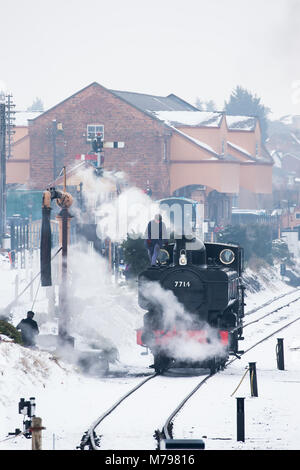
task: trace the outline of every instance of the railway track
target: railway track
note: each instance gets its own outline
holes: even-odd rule
[[[148,383],[159,376],[159,374],[154,373],[143,380],[131,389],[97,419],[84,434],[78,448],[82,450],[88,449],[91,450],[100,450],[101,443],[100,445],[101,438],[96,434],[96,430],[103,421],[117,409],[122,403],[136,392],[142,388]],[[184,396],[173,410],[161,428],[161,431],[156,430],[154,435],[159,442],[162,439],[173,439],[173,427],[175,418],[185,405],[191,398],[208,380],[217,374],[207,374],[197,383],[195,387]],[[276,330],[255,342],[255,343],[245,349],[243,355],[271,337],[300,320],[300,316],[297,316]],[[283,309],[300,300],[300,296],[297,296],[283,305],[278,306],[277,308],[245,324],[244,327],[248,327]],[[293,291],[277,297],[272,302],[268,302],[261,306],[251,311],[247,315],[253,314],[265,307],[289,295],[296,293],[299,289],[292,290]],[[226,363],[226,367],[239,358],[235,357]]]
[[[280,295],[276,297],[271,299],[260,305],[260,306],[250,310],[250,311],[245,312],[245,316],[255,313],[263,308],[264,308],[277,301],[289,295],[293,294],[297,292],[300,294],[300,288],[295,288],[290,291]]]
[[[161,437],[167,439],[173,439],[173,431],[174,421],[179,412],[183,409],[184,406],[187,402],[212,376],[208,376],[202,381],[198,385],[177,407],[171,415],[169,416],[160,433]],[[280,327],[265,335],[257,341],[256,341],[244,350],[243,356],[264,342],[265,342],[285,329],[288,328],[300,320],[300,315],[298,314],[293,318],[289,321],[285,321]],[[300,297],[298,297],[285,304],[255,320],[243,326],[249,326],[264,319],[268,316],[275,313],[284,308],[289,307],[293,302],[300,301]],[[237,356],[226,362],[226,367],[239,359]],[[260,307],[254,311],[260,310]],[[274,321],[270,324],[274,325]],[[220,372],[222,371],[218,371],[217,374]]]
[[[87,448],[90,450],[99,450],[99,439],[96,434],[95,429],[99,426],[102,421],[121,405],[122,402],[148,382],[156,377],[158,374],[154,373],[154,374],[150,376],[143,380],[118,400],[92,424],[88,430],[83,436],[82,440],[79,446],[79,449],[84,450]]]

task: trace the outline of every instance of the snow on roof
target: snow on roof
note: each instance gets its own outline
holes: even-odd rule
[[[28,126],[28,120],[33,119],[34,119],[44,112],[41,111],[39,112],[19,111],[16,111],[15,114],[15,119],[14,124],[17,126]]]
[[[185,138],[191,141],[197,145],[205,150],[209,151],[209,152],[214,154],[217,158],[218,157],[218,153],[211,147],[205,143],[196,139],[181,131],[170,125],[169,125],[175,132],[181,135]],[[212,159],[218,159],[213,157]]]
[[[262,210],[242,209],[232,209],[232,214],[245,214],[260,215],[264,215],[268,212],[266,210],[260,209]]]
[[[282,156],[281,152],[279,152],[275,150],[271,151],[271,157],[276,167],[281,168],[282,166]]]
[[[288,125],[291,124],[293,124],[293,115],[286,115],[279,118],[280,123],[281,122]]]
[[[214,112],[194,111],[161,111],[152,113],[159,119],[163,121],[167,124],[195,126],[220,127],[219,126],[224,113],[219,112]]]
[[[248,152],[248,151],[241,147],[229,141],[226,142],[229,144],[229,145],[242,153],[243,153],[253,159],[253,158],[252,154]]]
[[[226,119],[227,125],[230,130],[239,130],[250,131],[254,130],[256,123],[256,119],[255,117],[245,116],[238,116],[226,115]]]
[[[300,145],[300,141],[295,134],[291,132],[290,134],[292,138],[293,138],[296,143]]]

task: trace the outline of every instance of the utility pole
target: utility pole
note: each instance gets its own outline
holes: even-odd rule
[[[58,175],[58,169],[61,168],[61,153],[62,155],[61,146],[61,139],[63,135],[63,126],[61,122],[57,122],[57,120],[53,119],[50,126],[46,129],[48,143],[52,147],[53,165],[53,181],[55,181]]]
[[[7,125],[6,134],[7,135],[6,158],[9,159],[11,158],[12,154],[13,135],[15,134],[15,131],[13,130],[15,117],[14,118],[15,110],[14,112],[15,105],[12,100],[12,95],[8,94],[7,96],[6,105],[6,121]]]
[[[53,178],[55,182],[55,180],[57,176],[57,155],[56,146],[57,128],[57,124],[56,120],[53,120],[52,123],[52,135],[53,153]]]
[[[2,247],[2,241],[5,234],[6,228],[6,110],[5,95],[0,93],[0,242]]]
[[[12,102],[12,95],[5,95],[0,89],[0,244],[3,248],[3,239],[6,234],[6,160],[11,157],[12,151],[12,135],[14,134],[13,127],[14,113],[13,109],[15,106]]]

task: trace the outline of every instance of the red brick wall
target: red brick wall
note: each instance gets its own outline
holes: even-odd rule
[[[33,188],[44,189],[53,181],[53,143],[49,132],[52,128],[52,121],[61,122],[64,130],[63,135],[58,135],[56,140],[57,156],[57,166],[60,170],[64,164],[70,168],[76,163],[75,155],[85,153],[91,150],[91,144],[86,142],[86,130],[88,124],[104,124],[104,136],[106,141],[124,141],[126,146],[122,149],[104,149],[105,161],[104,168],[110,170],[120,170],[126,173],[131,184],[145,190],[148,179],[155,198],[169,196],[169,172],[168,163],[164,158],[169,148],[169,144],[165,153],[164,142],[169,139],[168,135],[169,131],[160,123],[117,97],[101,86],[95,83],[62,102],[36,119],[30,122],[29,126],[30,146],[30,183]]]

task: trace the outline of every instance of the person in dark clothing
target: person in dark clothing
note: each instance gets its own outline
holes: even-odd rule
[[[166,227],[164,223],[160,214],[156,214],[154,220],[152,220],[148,223],[147,228],[145,234],[145,245],[147,249],[150,262],[152,266],[156,266],[156,261],[159,254],[161,248],[167,238]]]
[[[39,329],[36,321],[34,319],[33,321],[34,312],[30,311],[27,312],[27,317],[26,319],[22,319],[21,322],[15,327],[19,330],[21,330],[22,339],[24,346],[35,346],[36,342],[36,337],[39,333]]]

